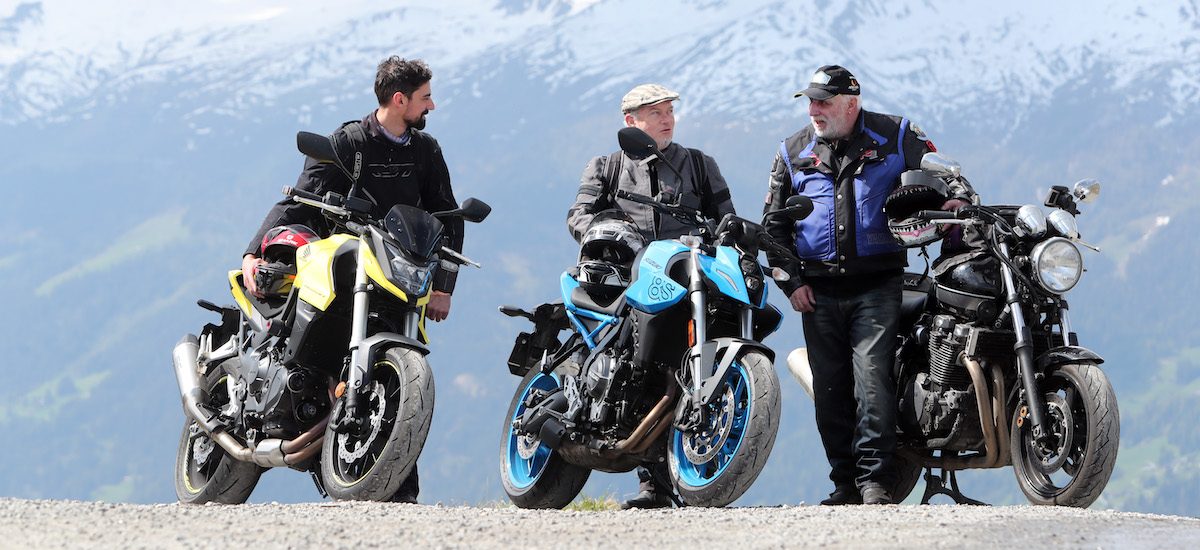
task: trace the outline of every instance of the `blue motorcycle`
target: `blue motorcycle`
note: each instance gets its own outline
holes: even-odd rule
[[[616,196],[646,205],[697,228],[693,235],[655,242],[635,253],[607,250],[560,276],[562,301],[543,304],[528,312],[508,305],[500,308],[505,315],[529,318],[535,329],[518,336],[508,363],[511,374],[523,377],[504,418],[501,451],[501,480],[508,497],[520,508],[563,508],[577,496],[593,470],[624,473],[646,463],[668,462],[670,481],[683,505],[722,507],[741,497],[759,475],[774,445],[780,414],[779,382],[773,367],[774,352],[760,342],[779,327],[782,314],[767,302],[766,273],[757,258],[760,250],[771,248],[791,255],[787,248],[774,243],[760,225],[730,214],[717,223],[690,208],[620,191]],[[655,162],[662,157],[650,136],[634,128],[624,128],[618,135],[623,151],[634,160]],[[799,195],[777,214],[799,220],[812,212],[812,201]],[[609,243],[621,243],[619,231],[604,235]],[[622,268],[628,269],[628,284],[621,280]],[[594,220],[588,231],[605,229]],[[564,343],[558,339],[564,329],[570,332]],[[772,277],[787,277],[781,270],[773,270]]]

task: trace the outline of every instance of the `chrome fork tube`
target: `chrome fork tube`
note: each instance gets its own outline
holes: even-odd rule
[[[367,359],[362,353],[361,344],[365,337],[369,305],[368,284],[365,264],[365,260],[368,253],[366,239],[360,239],[358,248],[356,272],[354,289],[352,323],[349,346],[351,356],[350,367],[348,375],[348,386],[355,391],[349,392],[350,398],[349,404],[355,403],[358,392],[368,380]]]
[[[1060,322],[1060,328],[1063,338],[1063,345],[1067,346],[1071,345],[1070,336],[1072,329],[1068,313],[1068,308],[1064,306],[1060,308],[1059,314]]]
[[[707,312],[706,297],[704,293],[704,284],[700,270],[699,253],[698,248],[694,247],[690,249],[689,282],[689,296],[693,311],[693,318],[695,341],[690,353],[691,359],[691,392],[693,396],[699,395],[700,385],[706,377],[704,370],[707,366],[702,364],[703,358],[702,352],[703,346],[707,339]]]

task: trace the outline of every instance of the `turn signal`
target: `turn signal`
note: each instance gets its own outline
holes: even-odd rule
[[[340,399],[345,393],[346,387],[347,387],[346,382],[343,381],[338,384],[335,389],[334,393],[336,398]]]
[[[688,320],[687,327],[688,347],[695,347],[695,320]]]

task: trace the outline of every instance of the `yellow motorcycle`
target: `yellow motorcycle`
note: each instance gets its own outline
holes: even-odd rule
[[[173,361],[186,419],[177,454],[174,477],[177,495],[181,503],[245,503],[265,468],[282,467],[311,472],[320,492],[339,500],[390,500],[414,467],[428,433],[434,405],[434,387],[424,322],[434,276],[439,269],[455,271],[462,265],[480,266],[444,245],[444,227],[439,218],[456,217],[481,223],[492,209],[481,201],[467,198],[459,209],[432,214],[408,205],[393,206],[382,220],[371,217],[372,207],[328,137],[301,131],[296,138],[300,151],[311,158],[336,165],[353,183],[346,197],[333,193],[320,196],[297,189],[283,188],[294,201],[318,208],[336,229],[323,240],[301,226],[284,227],[267,235],[275,242],[288,242],[295,256],[279,258],[260,269],[264,299],[246,292],[240,269],[228,272],[234,306],[220,306],[201,299],[197,304],[222,316],[219,324],[206,324],[199,336],[188,334],[174,347]]]

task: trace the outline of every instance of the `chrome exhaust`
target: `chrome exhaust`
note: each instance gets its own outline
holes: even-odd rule
[[[328,416],[308,430],[292,440],[270,439],[262,441],[252,450],[224,430],[225,426],[218,422],[215,415],[209,419],[198,404],[208,399],[200,385],[198,360],[199,352],[198,337],[189,333],[173,349],[173,364],[184,412],[193,421],[232,457],[242,462],[251,462],[264,467],[287,467],[311,457],[319,450],[323,441],[323,433],[329,420]]]

